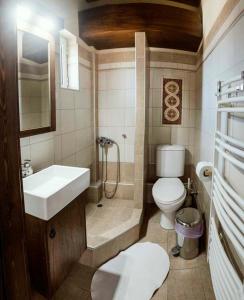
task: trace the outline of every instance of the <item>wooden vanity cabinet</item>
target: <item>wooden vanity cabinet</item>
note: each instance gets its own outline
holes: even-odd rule
[[[85,193],[84,192],[51,219],[47,221],[25,214],[26,226],[27,248],[30,274],[32,286],[35,290],[48,299],[50,299],[54,293],[71,270],[73,264],[78,261],[80,257],[86,248],[86,233],[85,210]]]

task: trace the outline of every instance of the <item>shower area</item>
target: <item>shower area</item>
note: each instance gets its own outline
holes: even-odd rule
[[[89,201],[86,206],[87,245],[88,249],[82,259],[82,263],[93,266],[97,266],[138,240],[144,200],[147,159],[147,135],[146,128],[147,120],[146,111],[148,98],[147,87],[147,56],[146,37],[144,33],[135,33],[135,47],[122,49],[102,50],[96,52],[93,72],[95,81],[94,88],[94,137],[95,159],[92,168],[92,183],[88,193]]]

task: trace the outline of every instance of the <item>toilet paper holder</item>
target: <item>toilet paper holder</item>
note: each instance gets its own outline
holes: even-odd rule
[[[203,162],[198,162],[196,168],[196,173],[200,180],[205,182],[210,181],[212,176],[213,170],[213,166],[211,162],[201,161]]]
[[[203,173],[205,177],[211,177],[212,175],[212,170],[210,169],[206,169],[206,171],[205,169]]]

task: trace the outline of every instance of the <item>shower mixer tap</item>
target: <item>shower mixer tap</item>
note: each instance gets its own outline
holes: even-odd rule
[[[105,146],[105,137],[98,137],[97,139],[97,143],[101,146]]]
[[[106,137],[98,137],[97,139],[97,143],[102,147],[104,147],[106,145],[113,145],[114,143],[114,141]]]

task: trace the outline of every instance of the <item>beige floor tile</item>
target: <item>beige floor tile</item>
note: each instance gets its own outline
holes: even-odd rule
[[[106,206],[99,208],[95,211],[95,213],[90,217],[99,219],[102,221],[106,221],[107,225],[107,226],[111,228],[110,223],[109,221],[113,220],[117,222],[117,223],[122,222],[129,219],[131,216],[133,212],[133,208],[129,208],[122,206],[121,207],[117,206],[111,206],[105,207]],[[89,220],[90,216],[89,218],[88,216],[88,222]]]
[[[75,300],[91,300],[90,292],[88,291],[83,290],[80,288],[76,286],[71,282],[69,281],[65,281],[54,295],[53,300],[66,300],[70,299]]]
[[[212,285],[210,272],[209,267],[207,264],[206,266],[202,266],[200,269],[200,274],[203,285],[205,295],[205,299],[208,300],[215,300],[215,297],[213,287]]]
[[[120,208],[119,208],[117,213],[116,216],[119,221],[122,222],[126,221],[131,218],[134,209],[130,208],[124,208],[126,207],[122,208],[124,207]]]
[[[87,214],[86,218],[87,236],[87,241],[88,247],[100,246],[99,245],[104,243],[104,238],[108,240],[115,237],[116,233],[121,234],[121,227],[131,221],[133,226],[135,225],[133,222],[135,213],[134,204],[134,200],[114,199],[102,199],[100,203],[104,205],[100,208],[97,208],[95,204],[89,203],[86,208]],[[128,230],[128,228],[125,229]]]
[[[144,237],[142,237],[141,241],[148,241],[161,244],[167,244],[167,234],[168,234],[167,230],[165,230],[158,224],[151,222],[153,223],[149,223],[147,227],[146,233]]]
[[[67,279],[68,280],[72,281],[77,287],[79,287],[84,290],[90,291],[91,282],[94,274],[96,270],[94,268],[77,263],[73,268],[69,275]]]
[[[108,241],[108,239],[109,238],[98,235],[88,235],[87,238],[87,244],[88,244],[90,249],[93,249],[98,247],[102,245]]]
[[[157,223],[158,225],[160,222],[161,213],[162,212],[158,211],[154,213],[149,217],[149,222]]]
[[[81,264],[77,263],[73,268],[70,273],[56,293],[53,299],[56,300],[66,300],[70,299],[74,300],[78,300],[82,299],[87,300],[91,300],[90,293],[90,288],[93,275],[95,273],[95,269],[92,268]]]
[[[147,226],[145,225],[144,235],[139,242],[143,242],[150,241],[158,244],[168,252],[170,257],[170,271],[165,283],[156,291],[151,300],[215,300],[205,253],[201,253],[198,257],[192,260],[185,260],[180,257],[175,258],[170,254],[170,250],[176,245],[176,233],[172,230],[164,230],[160,225],[160,212],[155,205],[151,205],[146,213]],[[87,225],[87,234],[91,241],[95,241],[99,236],[105,235],[112,230],[116,233],[116,227],[126,223],[133,216],[133,201],[129,200],[111,200],[103,199],[101,203],[105,205],[100,209],[94,205],[87,208],[88,212]],[[77,264],[69,276],[69,281],[64,284],[63,290],[64,294],[68,295],[69,299],[82,299],[81,295],[85,300],[90,299],[89,291],[89,287],[92,277],[94,269]],[[100,261],[108,250],[101,248],[95,260]],[[73,290],[71,295],[71,291],[66,291],[67,287]],[[116,253],[117,246],[115,245],[114,253]],[[57,300],[66,298],[54,298]]]
[[[113,207],[120,207],[133,208],[134,206],[134,202],[133,200],[117,199],[107,199],[103,198],[100,202],[102,204],[106,206]]]
[[[200,273],[200,269],[196,268],[196,269],[175,270],[171,270],[168,277],[167,282],[167,300],[178,300],[182,299],[187,300],[205,300],[205,296],[204,289],[201,276]]]
[[[170,253],[171,248],[176,245],[176,235],[174,231],[169,231],[162,229],[159,223],[160,219],[160,212],[155,206],[151,206],[151,211],[150,209],[145,219],[149,222],[146,227],[145,234],[139,242],[143,242],[150,241],[158,244],[168,252],[170,257],[170,271],[167,278],[161,287],[156,291],[151,300],[215,300],[209,269],[206,261],[206,257],[205,253],[200,254],[198,257],[192,260],[185,260],[180,257],[175,258]],[[91,205],[87,208],[88,213],[87,224],[87,233],[90,234],[90,240],[94,241],[98,240],[99,234],[105,234],[111,230],[116,230],[116,227],[130,219],[133,209],[129,206],[133,201],[126,202],[114,200],[103,200],[106,207],[101,210]],[[92,278],[95,271],[94,268],[77,263],[72,270],[70,274],[55,295],[54,300],[65,300],[69,299],[76,300],[92,300],[89,292]],[[110,249],[115,254],[118,249],[117,244],[107,244],[107,248],[101,247],[94,259],[98,262],[104,258]]]
[[[86,228],[88,234],[92,229],[100,220],[100,218],[96,218],[92,216],[88,216],[90,217],[86,217]]]
[[[93,215],[93,217],[98,218],[104,220],[106,218],[112,218],[116,212],[116,209],[112,207],[108,207],[104,206],[102,207],[97,209]]]
[[[108,218],[104,218],[104,221],[103,219],[99,219],[92,227],[93,228],[87,228],[87,233],[88,237],[90,235],[97,236],[102,235],[107,232],[113,226],[117,225],[116,224],[114,221]],[[108,225],[111,225],[111,227],[110,226]]]
[[[157,290],[151,299],[152,300],[167,300],[167,282],[165,281],[161,287]]]

